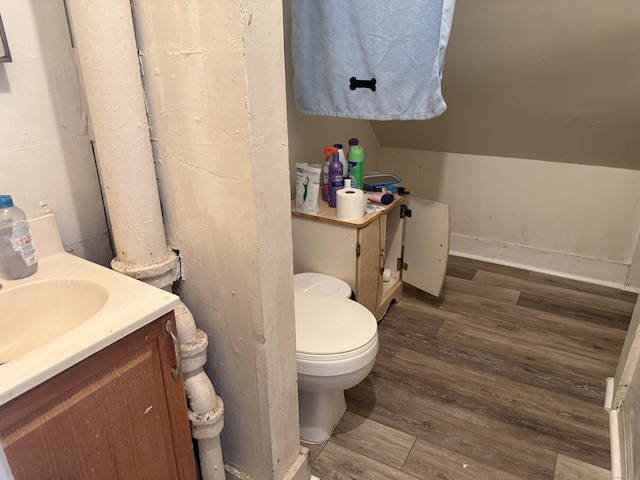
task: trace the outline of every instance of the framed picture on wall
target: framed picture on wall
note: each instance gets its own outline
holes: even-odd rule
[[[0,17],[0,62],[10,62],[12,61],[8,44],[3,24],[1,14]]]

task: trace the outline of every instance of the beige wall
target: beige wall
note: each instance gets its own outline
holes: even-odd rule
[[[458,0],[444,71],[443,92],[449,108],[440,118],[421,122],[372,122],[382,146],[424,150],[531,159],[626,168],[639,170],[640,132],[640,58],[637,47],[640,43],[640,11],[636,2],[628,0],[602,0],[532,1],[494,0],[488,1]]]
[[[0,0],[0,8],[13,60],[11,63],[0,63],[0,110],[2,117],[0,132],[0,193],[12,195],[15,203],[31,216],[51,211],[55,213],[66,250],[82,257],[107,265],[112,258],[103,206],[88,131],[81,90],[75,65],[62,0],[40,0],[26,1]]]
[[[458,254],[469,255],[620,287],[630,284],[636,287],[640,285],[627,279],[629,267],[636,252],[636,244],[640,229],[638,210],[640,203],[640,171],[512,158],[433,152],[383,147],[381,154],[380,168],[396,172],[414,195],[449,204],[451,208],[451,250]]]

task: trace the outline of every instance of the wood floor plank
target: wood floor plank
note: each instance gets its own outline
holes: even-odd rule
[[[391,343],[384,344],[380,344],[378,352],[376,358],[376,362],[383,364],[388,364],[392,361],[400,347]]]
[[[561,454],[558,454],[554,475],[554,480],[611,480],[611,474],[610,470],[594,466]]]
[[[616,352],[607,351],[603,348],[589,348],[573,339],[557,333],[544,332],[540,329],[527,329],[484,314],[470,318],[462,315],[457,322],[444,323],[438,334],[440,339],[475,345],[480,349],[485,349],[556,369],[567,369],[581,378],[595,378],[601,381],[614,373],[617,362]],[[583,351],[576,351],[579,346]]]
[[[550,367],[546,367],[533,363],[527,359],[522,359],[507,355],[503,355],[489,349],[484,350],[478,349],[476,343],[463,344],[432,337],[422,337],[406,331],[409,329],[381,329],[379,333],[380,342],[387,344],[394,344],[397,352],[403,346],[449,362],[454,362],[471,369],[476,369],[491,373],[529,385],[547,389],[599,406],[603,403],[605,383],[601,381],[595,381],[589,376],[582,378],[568,372],[558,369],[555,364]]]
[[[444,307],[435,309],[430,304],[423,304],[421,314],[426,320],[414,319],[408,320],[403,316],[404,304],[404,300],[393,306],[380,324],[379,335],[381,345],[393,344],[395,349],[403,347],[411,348],[450,362],[456,362],[471,368],[476,368],[535,386],[549,389],[602,405],[604,390],[604,382],[600,376],[594,377],[592,369],[586,368],[582,375],[570,371],[556,361],[537,362],[517,345],[505,349],[491,341],[486,345],[478,342],[473,335],[474,323],[468,323],[467,317],[472,316],[477,309],[471,302],[468,309],[462,309],[463,315],[449,311],[457,308]],[[446,332],[436,338],[433,331],[429,328],[422,330],[421,325],[425,322],[447,323],[451,325],[461,325],[469,341],[459,341],[455,338],[448,342]],[[570,323],[566,328],[557,330],[559,335],[566,334],[565,330],[586,333],[577,325]],[[611,346],[617,352],[621,347],[624,338],[621,334]],[[597,327],[589,335],[602,338],[604,334]],[[521,317],[527,313],[520,309],[512,314]],[[544,324],[539,328],[552,331],[555,327]],[[516,335],[512,340],[519,343],[523,339]],[[610,368],[615,370],[615,364],[611,360]],[[493,329],[487,335],[493,339]],[[555,316],[546,320],[552,323]]]
[[[531,435],[517,427],[496,420],[455,405],[449,405],[414,392],[410,386],[404,385],[396,378],[387,378],[374,371],[366,380],[354,388],[347,391],[348,409],[353,412],[441,447],[516,476],[532,480],[552,478],[555,459],[554,451],[540,445],[539,434]]]
[[[570,343],[570,348],[574,348],[574,342],[580,349],[581,354],[595,356],[598,362],[603,357],[609,356],[616,361],[622,344],[624,340],[625,332],[607,325],[600,325],[543,311],[534,310],[522,306],[510,304],[468,294],[463,294],[453,290],[448,290],[443,301],[434,304],[425,302],[425,308],[431,306],[440,310],[448,310],[463,315],[466,323],[477,320],[481,326],[483,318],[496,325],[500,325],[503,334],[510,330],[515,335],[523,334],[540,338],[548,334],[555,343],[565,344]],[[528,337],[524,337],[520,343],[525,343]],[[456,279],[458,283],[467,281]],[[473,324],[468,326],[473,330]],[[567,349],[563,344],[561,348]]]
[[[533,282],[540,283],[551,286],[574,290],[595,295],[621,300],[630,303],[635,303],[637,294],[629,291],[625,291],[615,288],[577,281],[573,279],[564,278],[537,272],[530,272],[527,279]]]
[[[525,480],[521,477],[518,477],[485,465],[475,460],[455,452],[450,451],[422,440],[417,440],[402,470],[418,478],[425,479],[460,480]]]
[[[313,464],[311,469],[313,474],[324,480],[416,480],[416,478],[408,474],[377,461],[371,458],[329,441],[319,456]]]
[[[458,279],[447,279],[448,288],[443,298],[438,303],[422,298],[423,304],[465,315],[470,318],[484,315],[503,322],[507,325],[519,326],[528,330],[554,333],[571,339],[588,348],[593,348],[599,351],[610,351],[615,357],[619,355],[620,342],[623,342],[626,332],[614,326],[606,324],[597,324],[578,318],[569,317],[552,312],[544,311],[494,300],[483,295],[477,295],[473,293],[473,285],[477,282]],[[415,294],[407,288],[407,296]],[[626,321],[631,317],[629,312]]]
[[[530,272],[526,270],[508,266],[484,262],[478,260],[451,255],[449,257],[448,266],[453,272],[465,269],[468,271],[476,271],[481,270],[489,272],[496,272],[505,275],[511,276],[515,278],[527,279]]]
[[[444,291],[441,296],[444,300],[448,291],[454,291],[459,295],[469,295],[509,304],[517,304],[521,292],[515,288],[511,288],[503,286],[479,283],[473,280],[470,280],[447,276],[445,282]],[[476,276],[482,273],[478,272]]]
[[[624,330],[628,327],[628,322],[634,306],[631,302],[583,292],[565,288],[527,281],[491,272],[479,271],[474,278],[474,282],[516,289],[522,291],[517,304],[525,307],[555,313],[572,318],[576,318],[590,322],[601,324]]]
[[[532,431],[539,432],[556,439],[558,443],[570,443],[580,449],[598,449],[608,443],[608,416],[602,407],[582,402],[575,401],[551,391],[534,387],[476,370],[470,370],[406,349],[401,349],[391,365],[393,371],[404,378],[407,385],[422,396],[433,398],[451,405],[456,405],[486,416]]]
[[[397,469],[401,469],[415,441],[415,437],[347,411],[337,426],[331,437],[331,441],[351,450],[375,459],[380,462]]]
[[[392,305],[383,319],[388,323],[394,320],[398,320],[404,322],[407,327],[410,323],[415,325],[414,331],[422,335],[435,336],[446,319],[447,318],[439,315],[430,315],[426,314],[432,309],[425,308],[424,302],[412,296],[406,295],[400,302]]]
[[[302,445],[309,449],[309,462],[311,465],[320,454],[324,448],[328,441],[317,444],[313,444],[302,442]]]

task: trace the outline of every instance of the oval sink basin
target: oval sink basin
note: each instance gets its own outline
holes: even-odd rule
[[[106,304],[108,297],[108,291],[97,283],[81,279],[50,279],[30,283],[5,290],[0,289],[0,304],[2,312],[0,316],[0,364],[8,362],[54,340],[90,318]]]

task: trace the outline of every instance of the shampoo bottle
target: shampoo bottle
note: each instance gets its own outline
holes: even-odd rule
[[[17,279],[26,277],[35,273],[38,267],[36,251],[31,235],[29,224],[23,211],[14,205],[11,195],[0,195],[0,276],[7,279]]]
[[[333,152],[332,157],[332,161],[329,166],[330,185],[329,200],[329,207],[336,208],[336,201],[337,191],[343,188],[344,183],[344,179],[343,168],[341,163],[339,159],[339,152]]]
[[[362,190],[363,188],[363,167],[364,159],[363,150],[362,146],[354,145],[350,147],[348,155],[348,172],[349,176],[358,188]]]

